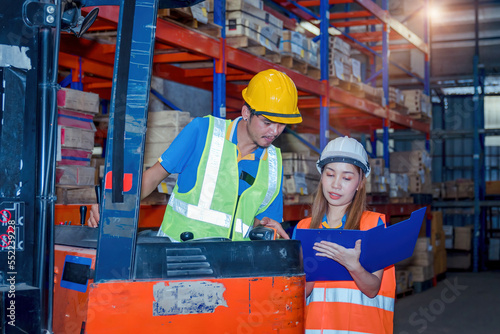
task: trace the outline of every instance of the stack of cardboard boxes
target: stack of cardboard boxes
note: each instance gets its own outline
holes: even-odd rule
[[[282,39],[283,21],[263,10],[263,0],[228,0],[226,3],[226,38],[237,37],[246,37],[250,40],[248,46],[258,44],[271,51],[279,53],[280,41]],[[209,15],[209,20],[213,21],[213,14],[214,8],[213,1],[209,1],[208,7]],[[243,47],[242,43],[238,41],[236,47]],[[228,40],[228,44],[232,46],[232,41]]]
[[[429,96],[424,94],[422,90],[403,90],[404,98],[404,104],[408,109],[408,114],[413,117],[417,119],[430,118],[432,117],[432,105]]]
[[[337,36],[331,36],[329,39],[329,51],[330,49],[329,58],[329,71],[330,83],[332,84],[336,82],[334,79],[338,79],[344,81],[351,81],[352,70],[351,55],[351,48],[349,44],[341,39],[341,37]]]
[[[413,150],[415,151],[392,152],[390,155],[390,172],[397,175],[391,175],[391,189],[396,189],[399,191],[392,195],[403,197],[413,193],[416,194],[432,194],[431,165],[431,158],[427,151],[423,150]]]
[[[58,115],[58,130],[56,180],[56,185],[61,186],[91,186],[95,185],[95,168],[91,166],[91,159],[94,146],[94,134],[96,130],[93,119],[99,110],[99,95],[72,89],[63,88],[57,93]]]
[[[308,64],[314,68],[319,68],[319,44],[298,31],[284,30],[282,38],[280,42],[280,49],[281,55],[291,55],[295,59],[304,61],[304,64]],[[302,69],[295,69],[304,74],[309,74],[308,67],[307,65]],[[282,57],[281,62],[285,67],[292,68],[290,64],[285,63],[286,57]]]
[[[317,157],[312,157],[307,154],[292,152],[282,152],[283,170],[283,191],[285,204],[311,204],[313,200],[313,196],[318,186],[320,175],[318,172],[316,167]]]
[[[370,175],[368,177],[366,183],[366,193],[381,193],[388,194],[389,190],[389,170],[385,168],[385,162],[383,158],[370,158],[369,162],[371,169]]]
[[[149,111],[148,116],[145,147],[144,152],[144,169],[149,168],[155,164],[159,158],[185,126],[191,121],[190,113],[185,111],[168,110],[162,111]],[[171,194],[177,179],[177,174],[169,175],[166,179],[162,181],[158,187],[157,192],[154,192],[141,203],[145,204],[165,204],[166,199],[163,194]]]

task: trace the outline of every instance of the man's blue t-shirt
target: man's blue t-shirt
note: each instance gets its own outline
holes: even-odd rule
[[[196,182],[198,168],[201,157],[204,150],[208,132],[209,124],[209,119],[205,117],[203,118],[195,118],[184,128],[174,140],[166,151],[160,156],[159,161],[165,170],[170,174],[179,173],[177,183],[179,192],[183,193],[187,192],[193,188]],[[257,148],[254,152],[244,157],[239,157],[238,151],[238,166],[239,170],[238,175],[241,175],[242,171],[247,173],[253,177],[256,177],[261,156],[265,153],[265,149],[261,148]],[[283,215],[283,204],[282,191],[280,191],[275,199],[264,212],[256,217],[260,220],[266,216],[281,223]],[[241,117],[233,121],[227,137],[233,144],[237,145],[237,127]],[[238,190],[240,196],[251,185],[240,177]]]

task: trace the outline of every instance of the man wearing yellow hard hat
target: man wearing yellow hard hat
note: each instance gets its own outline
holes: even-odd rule
[[[285,73],[272,69],[256,73],[242,93],[245,103],[241,110],[242,116],[233,121],[221,119],[211,116],[196,118],[185,127],[159,159],[155,165],[144,172],[142,182],[141,199],[147,197],[169,174],[178,173],[177,183],[170,197],[158,235],[170,237],[174,241],[179,241],[181,233],[188,231],[193,233],[195,239],[213,237],[223,237],[235,240],[245,240],[254,225],[260,224],[276,228],[281,236],[285,233],[278,222],[282,221],[283,211],[282,184],[282,163],[280,150],[271,144],[282,133],[286,124],[300,123],[302,118],[297,107],[298,94],[294,83]],[[97,226],[99,218],[98,207],[94,204],[88,222],[89,226]]]

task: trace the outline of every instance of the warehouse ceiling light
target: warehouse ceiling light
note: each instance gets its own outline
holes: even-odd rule
[[[443,14],[443,12],[442,8],[439,7],[434,4],[429,6],[428,11],[429,19],[430,17],[431,21],[438,21]]]

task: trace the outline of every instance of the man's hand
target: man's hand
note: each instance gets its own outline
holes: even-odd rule
[[[92,204],[91,207],[89,215],[89,218],[87,222],[88,226],[96,228],[98,226],[100,218],[99,213],[99,205],[97,204]]]
[[[284,239],[290,239],[288,235],[285,231],[280,223],[270,218],[266,217],[265,217],[260,221],[260,225],[267,226],[265,227],[270,227],[276,229],[277,233]]]

